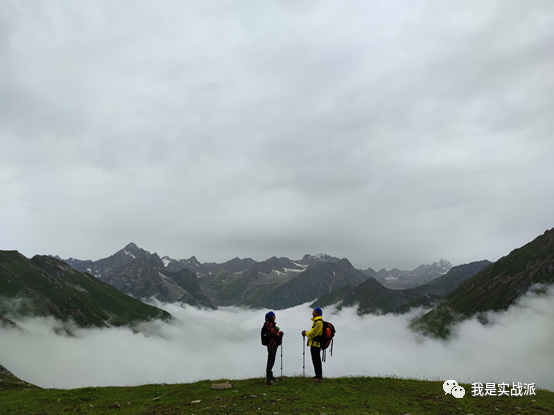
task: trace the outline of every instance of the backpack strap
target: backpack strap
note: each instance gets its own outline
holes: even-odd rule
[[[323,349],[322,358],[322,362],[325,362],[326,360],[326,353],[327,349]],[[331,339],[330,344],[330,354],[332,357],[333,345],[333,340],[335,339]]]

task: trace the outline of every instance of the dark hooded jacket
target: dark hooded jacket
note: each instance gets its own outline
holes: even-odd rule
[[[276,322],[272,321],[267,321],[263,324],[266,326],[266,330],[269,338],[269,342],[267,347],[272,348],[277,348],[280,344],[281,346],[283,333],[282,331],[277,331],[276,328]]]

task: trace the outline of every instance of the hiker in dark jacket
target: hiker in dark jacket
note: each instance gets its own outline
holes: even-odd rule
[[[269,338],[269,342],[267,346],[268,353],[268,357],[266,371],[266,381],[268,385],[273,385],[276,379],[273,375],[272,369],[274,365],[278,346],[281,345],[284,333],[276,326],[275,318],[276,319],[274,312],[270,311],[265,316],[265,321],[264,325],[266,329]]]
[[[308,337],[308,345],[310,348],[312,360],[314,367],[315,374],[314,379],[314,383],[320,383],[322,379],[322,371],[321,350],[321,346],[319,342],[314,339],[322,335],[323,329],[322,308],[317,307],[312,310],[312,323],[313,321],[312,327],[310,331],[302,330],[302,335]]]

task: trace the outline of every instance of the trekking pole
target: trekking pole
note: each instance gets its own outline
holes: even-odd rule
[[[305,340],[304,342],[305,338],[303,335],[303,342],[302,340],[303,346],[303,378],[305,378]]]
[[[281,381],[283,377],[283,343],[281,339]]]

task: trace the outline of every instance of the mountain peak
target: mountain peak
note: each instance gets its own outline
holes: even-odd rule
[[[134,243],[132,243],[132,242],[128,244],[121,250],[119,252],[129,257],[134,259],[135,258],[145,254],[149,254],[149,252],[139,247]]]
[[[347,258],[342,258],[336,263],[340,266],[347,269],[355,269],[354,267],[351,263]]]
[[[438,266],[444,268],[451,268],[453,267],[451,263],[447,260],[441,258],[437,263],[434,263]]]
[[[314,256],[309,254],[305,254],[303,258],[299,261],[300,264],[305,265],[310,265],[318,263],[327,262],[338,262],[340,258],[333,257],[326,254],[321,253]]]

